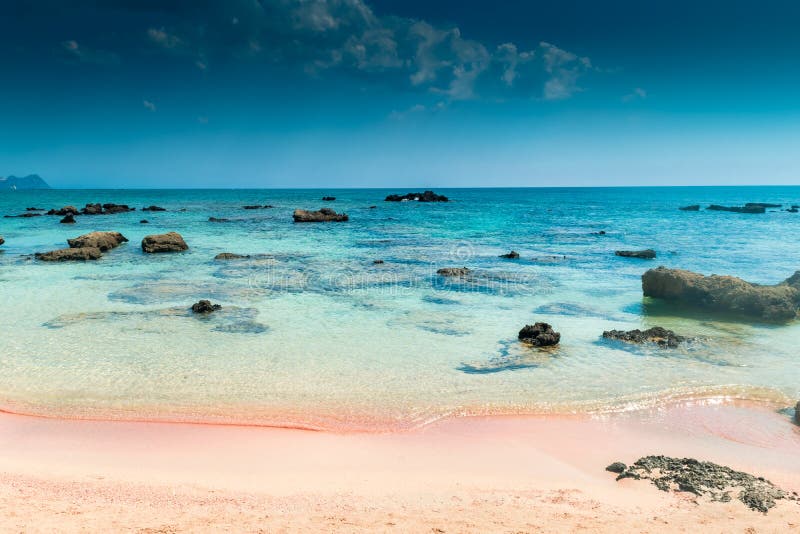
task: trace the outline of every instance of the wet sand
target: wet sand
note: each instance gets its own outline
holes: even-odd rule
[[[0,530],[17,532],[92,531],[176,532],[206,530],[289,532],[303,531],[488,532],[621,532],[703,531],[708,532],[784,532],[800,529],[800,504],[781,500],[767,515],[752,511],[736,500],[726,503],[709,502],[689,494],[660,492],[647,481],[617,481],[604,467],[617,460],[629,463],[649,454],[695,457],[763,476],[787,490],[800,491],[800,429],[771,405],[684,402],[661,409],[602,416],[455,418],[403,434],[341,434],[270,428],[179,424],[70,421],[3,414],[0,423]]]

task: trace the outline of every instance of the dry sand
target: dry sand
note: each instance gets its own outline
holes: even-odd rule
[[[0,414],[0,531],[14,532],[134,531],[139,532],[225,531],[266,532],[752,532],[800,532],[800,504],[783,500],[766,515],[752,511],[736,500],[726,504],[697,500],[692,494],[660,492],[647,481],[618,481],[603,468],[616,459],[629,463],[648,454],[696,457],[768,477],[786,490],[800,491],[800,429],[772,407],[736,404],[681,404],[658,410],[599,417],[506,417],[453,419],[403,434],[336,434],[282,429],[182,424],[70,421]]]

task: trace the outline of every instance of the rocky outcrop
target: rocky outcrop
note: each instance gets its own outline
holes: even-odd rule
[[[208,300],[201,300],[196,303],[192,305],[191,310],[193,313],[200,314],[207,314],[218,310],[222,308],[222,306],[218,304],[213,304]]]
[[[662,267],[647,271],[642,277],[642,287],[644,296],[657,298],[701,309],[728,313],[773,322],[785,322],[796,318],[800,302],[800,270],[783,282],[776,285],[762,285],[754,284],[732,276],[723,276],[715,275],[707,276],[689,271]]]
[[[83,215],[90,215],[113,214],[135,211],[135,208],[132,208],[127,205],[120,205],[112,203],[101,204],[97,203],[92,204],[90,203],[80,210]]]
[[[78,215],[80,212],[76,207],[72,206],[65,206],[60,209],[56,210],[57,209],[52,209],[47,212],[47,215],[55,215],[63,217],[69,215]]]
[[[141,244],[142,250],[146,253],[155,253],[178,252],[184,251],[189,248],[180,234],[176,232],[169,232],[165,234],[148,235],[144,237]]]
[[[653,327],[644,331],[637,329],[626,331],[619,330],[603,331],[602,337],[608,339],[612,339],[634,344],[654,343],[665,348],[674,348],[689,339],[670,330],[665,329],[661,327]]]
[[[67,215],[61,219],[60,222],[62,224],[75,224],[76,222],[73,215]]]
[[[216,255],[213,259],[220,261],[225,260],[246,259],[251,257],[248,255],[243,255],[232,253],[225,252]]]
[[[326,201],[335,201],[336,199],[336,197],[330,196],[325,196],[321,198],[323,199],[321,200]]]
[[[710,205],[706,210],[717,211],[723,211],[740,213],[755,214],[763,214],[767,210],[762,206],[732,206]]]
[[[161,207],[153,205],[146,207],[142,208],[142,211],[146,211],[157,212],[166,211],[166,209],[162,207]]]
[[[450,200],[446,196],[437,194],[432,191],[425,191],[422,193],[408,193],[404,195],[393,194],[386,197],[385,201],[397,202],[408,201],[431,202],[447,202]]]
[[[698,211],[700,210],[700,206],[699,204],[696,204],[692,205],[686,206],[678,208],[682,211]]]
[[[656,258],[656,251],[652,249],[647,249],[645,250],[634,251],[620,250],[614,252],[616,256],[636,258],[643,259],[652,259]]]
[[[512,259],[519,259],[520,256],[518,252],[512,250],[509,253],[500,255],[501,258]]]
[[[538,322],[533,325],[525,325],[519,332],[518,339],[527,344],[540,347],[557,345],[560,341],[560,333],[554,331],[552,327],[546,323]]]
[[[437,274],[441,276],[450,277],[467,276],[471,271],[471,269],[464,267],[451,267],[447,268],[442,268],[437,270]]]
[[[101,249],[94,247],[83,247],[81,248],[69,248],[52,251],[44,253],[36,253],[35,257],[42,261],[56,262],[77,261],[97,260],[102,256]]]
[[[349,219],[348,215],[343,213],[339,214],[333,210],[328,208],[323,208],[317,211],[309,211],[301,209],[296,209],[293,214],[294,222],[298,222],[302,223],[307,222],[341,222],[348,221]]]
[[[101,252],[105,252],[116,247],[125,242],[128,242],[128,239],[118,232],[96,231],[75,238],[66,240],[71,248],[86,248],[84,247],[98,248]]]

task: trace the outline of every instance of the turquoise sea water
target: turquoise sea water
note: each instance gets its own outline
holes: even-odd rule
[[[646,269],[660,265],[737,276],[759,283],[777,283],[800,269],[800,215],[777,210],[761,215],[677,210],[686,204],[800,203],[800,187],[505,189],[442,190],[453,202],[436,204],[382,202],[385,195],[407,190],[59,190],[0,194],[0,214],[22,213],[29,205],[44,208],[111,202],[136,206],[137,212],[103,216],[79,216],[75,225],[60,225],[56,216],[0,220],[0,306],[4,310],[0,340],[0,409],[58,416],[270,424],[341,430],[390,430],[410,428],[450,415],[606,411],[656,404],[675,397],[741,397],[787,402],[800,396],[800,324],[760,325],[700,314],[688,317],[642,299],[640,277]],[[120,230],[131,241],[90,263],[48,264],[29,259],[28,254],[65,247],[67,238],[95,230]],[[628,346],[600,339],[604,329],[657,326],[670,328],[699,340],[678,350]],[[520,327],[537,321],[550,322],[562,335],[562,345],[548,352],[524,347],[515,340]],[[138,245],[145,234],[180,231],[191,248],[184,254],[144,255]],[[291,210],[326,206],[351,215],[348,223],[293,224]],[[446,266],[469,266],[477,276],[466,283],[440,278],[434,271]],[[206,318],[193,317],[186,309],[202,297],[224,305],[222,310]],[[656,248],[659,257],[652,261],[614,257],[614,249]],[[249,260],[218,262],[212,257],[223,251],[255,255]],[[522,255],[516,262],[497,257],[513,248]],[[167,208],[167,212],[139,212],[152,203]],[[272,204],[273,209],[242,210],[246,204]],[[208,216],[232,219],[225,223],[208,223]],[[336,202],[321,202],[323,195],[337,196]]]

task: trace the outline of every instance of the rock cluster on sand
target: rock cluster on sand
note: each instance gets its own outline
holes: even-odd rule
[[[234,253],[225,252],[217,254],[214,258],[216,260],[225,260],[242,259],[246,259],[251,257],[248,255],[242,255]]]
[[[213,312],[218,310],[222,308],[222,306],[218,304],[213,304],[208,300],[201,300],[196,303],[192,305],[191,310],[194,313],[201,314],[205,314]]]
[[[512,250],[509,253],[500,255],[501,258],[512,259],[518,259],[520,256],[518,252]]]
[[[762,214],[766,212],[765,207],[756,205],[736,206],[731,206],[711,205],[706,209],[714,211],[723,211],[740,213],[757,214]]]
[[[109,232],[95,231],[75,238],[66,240],[71,248],[78,248],[91,247],[98,248],[102,253],[116,247],[125,242],[128,242],[128,239],[118,232]]]
[[[646,249],[644,250],[635,251],[621,250],[615,251],[615,256],[626,257],[644,259],[652,259],[656,258],[656,251],[652,249]]]
[[[800,305],[800,271],[777,285],[761,285],[750,283],[736,277],[715,275],[707,276],[689,271],[662,267],[646,271],[642,277],[642,285],[644,296],[652,297],[708,310],[728,313],[770,321],[780,322],[795,319]]]
[[[602,337],[608,339],[613,339],[625,342],[641,344],[646,343],[654,343],[662,347],[669,348],[673,348],[688,340],[688,338],[681,336],[670,330],[665,329],[661,327],[653,327],[644,331],[637,329],[626,331],[618,330],[604,331]]]
[[[404,195],[393,194],[386,197],[385,201],[399,202],[404,201],[434,202],[447,202],[450,200],[446,196],[437,194],[432,191],[425,191],[422,193],[408,193]]]
[[[183,239],[181,235],[176,232],[169,232],[165,234],[148,235],[144,237],[141,244],[142,250],[146,253],[154,253],[177,252],[184,251],[189,248]]]
[[[557,345],[560,341],[560,333],[554,331],[552,327],[546,323],[538,322],[533,325],[525,325],[519,332],[518,339],[525,343],[540,347]]]
[[[54,261],[54,262],[95,260],[101,257],[102,253],[114,248],[129,240],[118,232],[106,232],[96,231],[71,239],[67,240],[70,248],[57,250],[44,253],[36,253],[35,257],[42,261]]]
[[[293,214],[293,218],[295,222],[344,222],[349,220],[348,215],[343,213],[339,214],[329,208],[323,208],[317,211],[311,211],[300,209],[296,209]]]
[[[162,207],[161,207],[153,205],[146,207],[142,208],[142,211],[150,211],[154,212],[159,211],[166,211],[166,209]]]
[[[699,204],[696,204],[692,205],[686,206],[678,208],[682,211],[698,211],[700,210],[700,206]]]
[[[447,268],[442,268],[437,270],[437,274],[443,276],[448,277],[467,276],[471,271],[471,269],[464,267],[451,267]]]
[[[689,458],[677,458],[662,456],[647,456],[640,459],[619,473],[617,480],[630,478],[637,480],[650,480],[659,490],[689,492],[699,497],[706,496],[715,502],[730,502],[734,497],[753,510],[765,513],[775,506],[777,500],[787,499],[797,501],[798,497],[796,493],[789,493],[777,487],[767,480],[717,464]],[[615,461],[610,467],[624,464]]]

